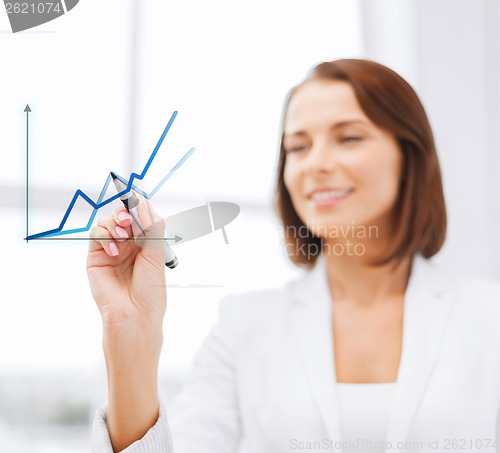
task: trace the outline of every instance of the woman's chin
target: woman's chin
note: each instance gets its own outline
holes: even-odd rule
[[[324,239],[337,239],[337,240],[378,238],[378,226],[367,222],[354,221],[352,217],[346,218],[337,218],[333,219],[316,219],[310,220],[307,226],[315,235]]]

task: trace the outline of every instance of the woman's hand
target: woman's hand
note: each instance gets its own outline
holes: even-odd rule
[[[138,207],[140,223],[146,231],[146,239],[141,241],[141,246],[137,245],[133,238],[140,235],[140,231],[135,222],[124,207],[117,209],[112,216],[104,217],[91,232],[91,236],[94,240],[90,242],[87,264],[87,271],[93,296],[101,313],[105,329],[113,331],[123,329],[129,329],[131,323],[150,323],[154,325],[161,324],[166,308],[166,293],[163,241],[152,239],[164,237],[163,221],[152,210],[147,200],[143,199]]]
[[[124,207],[116,210],[112,216],[104,217],[92,231],[87,262],[87,271],[93,296],[99,309],[103,322],[103,344],[108,380],[108,408],[107,423],[111,441],[115,452],[121,451],[144,436],[155,423],[159,415],[158,384],[158,364],[163,340],[162,325],[166,307],[166,291],[163,235],[164,227],[163,220],[153,213],[148,201],[143,199],[138,207],[140,224],[147,233],[137,243],[132,239],[142,233]]]

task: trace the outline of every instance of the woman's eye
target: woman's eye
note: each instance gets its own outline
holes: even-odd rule
[[[341,138],[341,142],[346,143],[360,141],[362,140],[362,137],[356,136],[346,136]]]
[[[293,152],[298,152],[306,150],[308,148],[304,145],[300,145],[292,147],[286,149],[287,154],[288,153]]]

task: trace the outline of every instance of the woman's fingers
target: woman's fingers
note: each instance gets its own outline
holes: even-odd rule
[[[133,237],[131,225],[132,219],[124,207],[116,209],[112,216],[108,216],[101,218],[98,222],[98,226],[92,229],[90,235],[93,240],[90,245],[90,250],[93,251],[98,250],[102,248],[109,256],[115,256],[119,255],[119,250],[117,242],[121,242]]]
[[[118,224],[113,216],[107,216],[102,218],[98,221],[98,225],[108,230],[111,236],[118,241],[123,241],[128,239],[131,237],[130,232],[126,230],[129,228],[120,225],[123,221]]]
[[[90,251],[97,251],[102,249],[110,256],[115,256],[119,255],[119,250],[117,244],[113,239],[108,229],[102,226],[98,226],[93,228],[90,232],[90,237],[94,240],[90,242],[89,247]]]
[[[132,221],[132,218],[125,207],[126,206],[122,206],[117,208],[113,211],[113,218],[115,219],[116,223],[123,227],[127,227],[131,225]]]
[[[145,236],[148,237],[160,239],[164,237],[164,223],[163,219],[156,214],[153,209],[151,202],[147,199],[142,199],[140,204],[138,206],[138,210],[139,216],[144,227],[145,232]]]
[[[146,236],[153,237],[151,233],[152,228],[154,227],[158,220],[162,219],[153,212],[150,201],[144,197],[136,193],[137,198],[139,199],[139,203],[131,214],[133,214],[132,226],[134,237],[143,239]],[[160,232],[160,235],[155,235],[162,238],[163,232]],[[156,228],[155,229],[155,233],[157,233]]]
[[[117,256],[119,253],[119,248],[117,243],[136,238],[140,238],[142,243],[138,245],[144,246],[144,233],[151,238],[153,242],[157,241],[164,236],[163,220],[154,212],[150,202],[146,199],[140,196],[140,202],[135,213],[140,223],[140,228],[135,219],[127,210],[124,205],[115,209],[112,215],[101,218],[98,222],[98,226],[92,229],[90,235],[92,239],[90,247],[91,251],[102,249],[110,256]]]
[[[162,219],[154,212],[150,202],[148,199],[141,197],[136,213],[140,220],[143,230],[137,236],[137,245],[143,248],[150,258],[154,260],[159,259],[163,262],[164,258],[164,224]],[[155,250],[153,255],[148,254],[151,250]]]
[[[133,232],[132,228],[133,218],[128,212],[124,205],[120,207],[115,209],[113,213],[113,217],[116,224],[118,226],[126,231],[129,238],[133,238]]]

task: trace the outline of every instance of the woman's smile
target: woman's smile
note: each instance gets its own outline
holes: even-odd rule
[[[318,209],[322,209],[331,207],[335,206],[339,204],[349,197],[355,190],[351,188],[344,189],[324,188],[322,189],[317,189],[313,191],[308,195],[308,199],[312,207]]]

